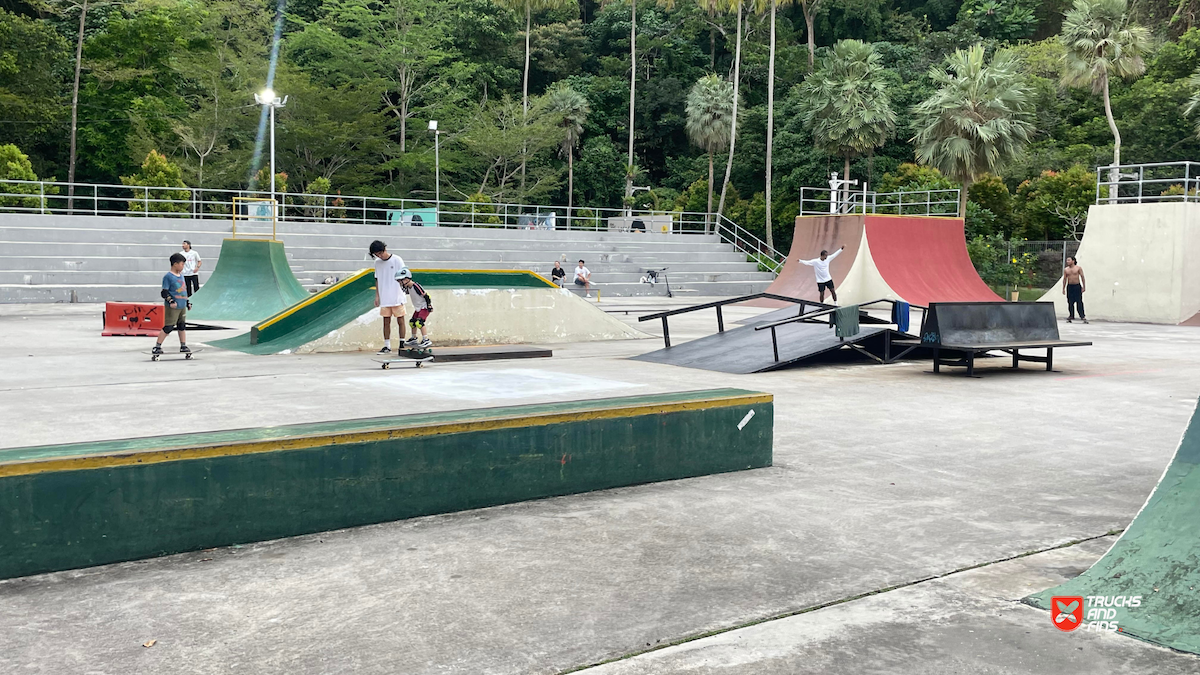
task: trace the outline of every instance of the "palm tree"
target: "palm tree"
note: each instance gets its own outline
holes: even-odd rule
[[[523,85],[523,119],[528,120],[529,104],[528,88],[529,78],[531,49],[530,44],[531,26],[532,28],[531,17],[533,9],[556,9],[564,6],[572,0],[500,0],[502,4],[516,11],[524,10],[526,22],[525,29],[525,51]],[[521,162],[521,194],[524,195],[526,166],[526,152],[523,151]]]
[[[838,42],[831,53],[823,59],[818,70],[808,76],[800,87],[801,113],[818,147],[827,152],[844,158],[844,179],[849,180],[850,161],[853,156],[865,154],[884,144],[895,128],[896,115],[891,106],[880,56],[872,45],[858,40],[847,39]],[[849,186],[847,182],[846,187],[848,201]]]
[[[697,80],[686,98],[686,130],[692,142],[707,152],[709,161],[708,193],[706,217],[706,232],[708,231],[713,199],[714,153],[725,148],[730,139],[733,102],[733,88],[732,84],[714,74],[709,74]]]
[[[768,78],[768,112],[766,148],[765,191],[765,240],[768,247],[773,247],[772,222],[772,161],[773,139],[775,65],[776,55],[776,15],[779,7],[790,5],[793,0],[755,0],[759,14],[765,11],[770,11],[770,40]]]
[[[1091,86],[1093,93],[1102,94],[1107,121],[1114,138],[1113,167],[1120,166],[1121,137],[1112,113],[1109,89],[1109,78],[1114,75],[1127,79],[1140,75],[1146,70],[1142,54],[1149,46],[1151,36],[1145,28],[1129,22],[1127,16],[1127,0],[1075,0],[1073,8],[1065,14],[1060,40],[1066,49],[1063,83],[1072,86]],[[1119,171],[1113,168],[1110,180],[1117,181]]]
[[[913,109],[917,131],[913,139],[918,161],[935,167],[952,179],[961,182],[959,215],[965,217],[969,186],[985,173],[999,174],[1002,168],[1023,150],[1033,133],[1031,91],[1020,71],[1017,56],[1006,50],[998,51],[988,65],[982,44],[966,49],[961,49],[946,58],[946,68],[931,68],[930,77],[940,89]]]
[[[1188,101],[1183,107],[1183,111],[1186,116],[1190,116],[1200,109],[1200,69],[1199,69],[1187,79],[1187,84],[1192,93],[1190,95]],[[1195,123],[1194,132],[1200,138],[1200,119]]]
[[[717,213],[719,215],[723,213],[732,167],[736,142],[736,128],[740,98],[739,93],[742,32],[742,12],[743,4],[742,0],[730,0],[729,5],[737,14],[736,31],[737,29],[735,53],[733,68],[733,98],[732,113],[730,117],[729,150]]]
[[[573,205],[573,151],[578,145],[583,132],[583,125],[591,111],[588,101],[583,95],[564,82],[558,82],[547,95],[545,104],[548,111],[553,114],[562,133],[562,140],[559,154],[565,156],[568,162],[568,194],[567,227],[570,228]]]

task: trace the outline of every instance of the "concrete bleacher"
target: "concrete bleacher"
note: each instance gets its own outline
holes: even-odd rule
[[[321,289],[329,278],[341,279],[371,264],[366,251],[371,240],[381,239],[410,266],[431,269],[529,269],[548,277],[556,259],[569,273],[579,258],[585,259],[594,284],[606,296],[665,295],[666,286],[639,283],[646,270],[667,267],[671,288],[695,296],[733,296],[762,292],[774,278],[741,253],[712,234],[646,234],[604,231],[519,230],[496,228],[421,228],[333,223],[281,223],[277,235],[284,242],[293,272],[309,290]],[[170,254],[179,250],[180,241],[188,238],[204,260],[200,283],[205,282],[217,263],[221,241],[231,235],[230,220],[206,219],[0,214],[0,302],[48,302],[157,301],[159,284]]]

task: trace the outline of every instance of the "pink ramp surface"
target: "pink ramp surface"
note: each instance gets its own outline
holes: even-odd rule
[[[958,302],[1003,301],[979,277],[971,262],[966,249],[963,220],[956,218],[889,216],[866,216],[865,231],[872,259],[882,278],[895,293],[909,303],[926,306],[931,302]]]
[[[1200,313],[1198,313],[1189,319],[1178,325],[1189,326],[1200,326]]]
[[[830,264],[830,272],[836,287],[840,287],[853,266],[864,230],[864,215],[832,215],[828,216],[797,216],[791,250],[779,275],[766,291],[778,295],[800,299],[817,300],[819,296],[813,268],[800,264],[798,260],[818,258],[821,250],[834,251],[844,245],[846,249]],[[765,307],[784,307],[789,303],[765,299],[758,299],[744,304]]]

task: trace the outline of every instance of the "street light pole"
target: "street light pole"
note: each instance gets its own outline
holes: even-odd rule
[[[255,94],[255,100],[257,104],[269,107],[270,117],[270,197],[276,204],[277,209],[278,203],[276,192],[275,134],[275,110],[285,106],[287,101],[287,95],[280,99],[271,88],[266,88],[261,92]],[[278,215],[279,211],[272,215]]]
[[[436,209],[435,224],[440,225],[440,150],[438,124],[437,120],[430,120],[428,124],[428,129],[434,133],[435,137],[435,197]]]

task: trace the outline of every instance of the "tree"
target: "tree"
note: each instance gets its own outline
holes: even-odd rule
[[[630,75],[629,98],[628,145],[626,171],[625,202],[631,202],[633,195],[633,185],[634,177],[639,171],[634,156],[634,128],[637,57],[636,43],[637,37],[637,0],[629,0],[631,9],[630,30]],[[659,0],[659,4],[669,9],[674,7],[674,0]]]
[[[768,247],[773,247],[772,218],[771,212],[772,172],[772,157],[774,126],[774,101],[776,50],[776,17],[778,8],[792,4],[792,0],[755,0],[757,4],[757,9],[759,13],[770,11],[770,37],[768,77],[768,100],[767,105],[768,115],[766,131],[765,184],[765,241]]]
[[[121,180],[124,185],[140,187],[170,187],[187,188],[182,179],[182,170],[156,150],[150,150],[138,171],[133,176],[121,176]],[[188,201],[190,193],[187,189],[180,190],[154,190],[134,191],[134,198],[129,200],[128,207],[130,211],[152,212],[175,212],[186,213],[189,209]]]
[[[1129,79],[1139,76],[1146,70],[1142,55],[1150,45],[1150,34],[1145,28],[1129,22],[1127,15],[1127,0],[1075,0],[1074,7],[1066,13],[1060,39],[1066,50],[1062,81],[1069,86],[1090,86],[1094,94],[1102,94],[1106,118],[1114,140],[1113,167],[1120,166],[1121,137],[1112,112],[1109,81],[1112,76]],[[1119,169],[1113,168],[1109,179],[1115,183],[1119,178]]]
[[[730,0],[730,5],[737,15],[736,22],[735,51],[733,67],[733,90],[732,113],[730,117],[729,149],[724,177],[717,211],[718,215],[723,214],[731,175],[736,144],[738,115],[740,100],[739,88],[740,84],[740,69],[742,57],[742,16],[743,4],[742,0]]]
[[[822,61],[819,68],[800,85],[803,119],[813,136],[816,146],[830,154],[843,156],[844,162],[843,179],[849,181],[851,157],[870,153],[885,143],[895,128],[896,114],[891,108],[887,84],[884,79],[881,58],[872,45],[856,40],[841,40]],[[845,183],[845,200],[849,200],[849,183]]]
[[[531,17],[533,9],[556,9],[564,6],[572,0],[502,0],[502,3],[517,11],[524,10],[525,20],[524,71],[522,93],[522,107],[524,119],[528,120],[529,110],[529,98],[528,89],[530,66],[530,38],[532,27]],[[526,165],[526,159],[523,155],[521,163],[521,191],[524,193]]]
[[[37,181],[37,176],[27,155],[20,150],[16,145],[10,144],[0,145],[0,180]],[[37,197],[19,197],[7,196],[0,198],[0,206],[8,207],[17,206],[27,210],[39,209],[41,200]],[[38,185],[13,183],[3,185],[0,191],[11,194],[23,194],[38,195],[40,191]]]
[[[823,0],[796,0],[800,3],[806,26],[806,32],[808,55],[808,65],[810,72],[815,66],[815,33],[814,28],[815,16],[823,4]]]
[[[1192,91],[1183,109],[1185,115],[1191,116],[1198,110],[1200,110],[1200,69],[1188,78],[1187,82],[1188,88]],[[1197,120],[1194,127],[1194,131],[1197,137],[1200,137],[1200,120]]]
[[[14,14],[0,8],[0,115],[0,139],[19,145],[37,156],[37,146],[42,142],[57,140],[62,134],[61,124],[65,105],[70,58],[69,46],[49,22]]]
[[[714,167],[714,152],[725,149],[730,139],[730,123],[733,113],[733,89],[731,84],[714,74],[709,74],[699,79],[691,89],[687,97],[686,106],[687,119],[686,128],[690,141],[708,153],[708,196],[706,214],[706,231],[709,227],[709,219],[712,212]]]
[[[568,193],[567,226],[569,230],[572,213],[574,192],[574,154],[583,133],[583,126],[591,110],[587,99],[564,82],[560,82],[550,90],[545,99],[546,108],[557,122],[561,135],[560,155],[565,156],[568,162]]]
[[[920,162],[937,168],[945,175],[961,183],[959,215],[965,217],[968,193],[972,183],[986,173],[997,173],[1023,150],[1033,134],[1031,92],[1020,70],[1018,61],[1011,52],[1000,50],[987,64],[983,45],[976,45],[968,49],[960,49],[946,59],[945,68],[932,68],[929,76],[940,89],[914,108],[916,157]]]
[[[480,108],[476,117],[461,137],[462,144],[483,163],[485,168],[477,189],[472,189],[470,194],[479,193],[487,194],[499,202],[506,202],[518,195],[521,160],[524,156],[534,157],[559,145],[557,131],[552,119],[544,113],[544,105],[535,105],[527,119],[519,105],[506,96]],[[555,173],[544,166],[536,166],[530,173],[533,187],[526,186],[530,193],[546,193],[558,185]],[[512,186],[516,180],[518,188]]]

